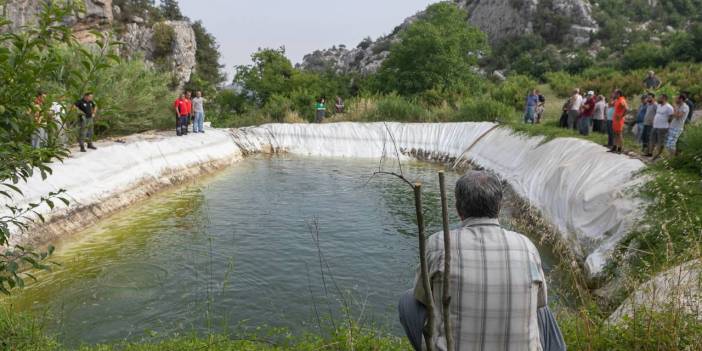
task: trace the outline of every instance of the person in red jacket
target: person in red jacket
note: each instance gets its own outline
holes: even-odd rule
[[[179,97],[174,103],[174,107],[176,114],[176,131],[178,137],[187,133],[187,121],[189,114],[188,106],[185,94],[183,92]]]

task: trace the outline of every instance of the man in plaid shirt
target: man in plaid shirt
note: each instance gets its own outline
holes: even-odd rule
[[[566,350],[559,328],[547,307],[547,289],[539,252],[530,240],[523,235],[502,229],[498,221],[498,216],[502,199],[502,184],[493,174],[480,171],[470,171],[456,183],[456,207],[462,220],[461,228],[451,231],[450,313],[456,350]],[[427,261],[435,307],[435,328],[433,332],[435,350],[447,350],[442,317],[442,285],[444,260],[443,231],[429,237],[427,241]],[[418,272],[414,289],[406,292],[399,303],[400,320],[415,350],[422,350],[422,333],[425,326],[427,297]]]

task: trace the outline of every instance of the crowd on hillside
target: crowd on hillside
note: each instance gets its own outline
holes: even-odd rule
[[[640,98],[640,104],[637,109],[632,109],[624,93],[619,89],[614,90],[608,99],[603,95],[598,95],[593,91],[589,91],[583,96],[579,88],[575,88],[563,105],[559,127],[576,130],[582,135],[586,136],[593,132],[607,134],[609,139],[606,145],[610,152],[623,153],[623,137],[626,127],[630,127],[635,139],[640,145],[642,154],[655,160],[666,150],[671,156],[677,153],[678,143],[686,124],[691,122],[695,107],[689,92],[682,92],[673,98],[664,93],[654,93],[663,85],[653,72],[649,72],[642,83],[646,91]],[[540,123],[545,109],[545,98],[536,90],[532,90],[526,100],[525,123]]]

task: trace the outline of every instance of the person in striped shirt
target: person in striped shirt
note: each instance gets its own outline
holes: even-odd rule
[[[533,243],[525,236],[502,228],[498,221],[502,198],[503,186],[499,179],[491,173],[482,171],[470,171],[457,182],[455,191],[456,207],[462,223],[459,229],[451,231],[451,244],[450,299],[450,314],[455,350],[566,350],[560,330],[547,307],[547,287],[539,253]],[[435,350],[447,350],[443,324],[442,299],[443,262],[445,254],[443,246],[443,232],[430,236],[427,241],[427,262],[435,309],[435,327],[433,331]],[[422,350],[423,334],[426,323],[428,296],[417,273],[414,289],[407,292],[402,296],[399,306],[400,321],[415,350]]]

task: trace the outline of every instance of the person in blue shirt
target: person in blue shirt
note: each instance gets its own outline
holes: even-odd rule
[[[535,117],[536,109],[539,103],[539,96],[538,91],[534,88],[526,98],[526,110],[524,116],[524,122],[532,125],[535,121]]]

